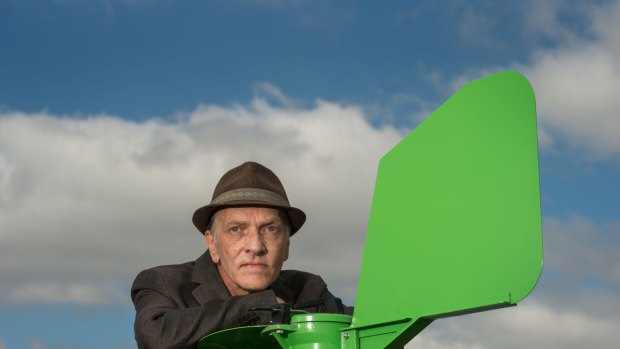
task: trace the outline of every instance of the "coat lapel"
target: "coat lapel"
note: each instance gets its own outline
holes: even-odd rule
[[[293,291],[286,285],[286,281],[283,277],[279,275],[275,282],[269,288],[272,289],[278,297],[282,298],[285,302],[293,304],[295,300],[295,295]]]
[[[195,261],[194,268],[192,275],[192,282],[198,286],[191,293],[201,305],[211,300],[220,300],[229,298],[230,296],[220,276],[216,266],[212,261],[209,252],[207,251]]]

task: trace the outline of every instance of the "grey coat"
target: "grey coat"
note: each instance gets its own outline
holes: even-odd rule
[[[136,309],[136,316],[134,326],[136,340],[140,349],[187,348],[195,348],[199,339],[208,334],[222,329],[246,325],[269,323],[271,315],[267,312],[249,312],[249,309],[257,307],[269,307],[276,304],[276,295],[289,303],[300,303],[316,300],[323,297],[333,298],[324,281],[317,275],[299,271],[283,271],[269,289],[245,296],[230,296],[218,272],[207,251],[195,261],[176,265],[160,266],[142,271],[136,278],[131,289],[131,296]],[[336,312],[333,310],[320,307],[312,309],[303,309],[312,312]]]

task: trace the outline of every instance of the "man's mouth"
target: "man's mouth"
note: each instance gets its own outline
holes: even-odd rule
[[[251,263],[246,263],[242,264],[243,269],[244,268],[255,269],[262,269],[267,268],[267,265],[263,263],[257,262],[249,262]]]

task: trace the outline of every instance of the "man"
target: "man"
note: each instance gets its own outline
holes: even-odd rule
[[[285,191],[279,179],[271,170],[255,162],[247,162],[225,173],[215,188],[211,203],[196,210],[193,216],[193,223],[204,236],[208,250],[195,261],[177,265],[162,266],[142,271],[136,278],[130,292],[136,309],[135,330],[136,340],[140,349],[179,348],[194,348],[201,337],[217,330],[245,325],[266,324],[271,320],[271,312],[249,311],[254,308],[269,308],[279,303],[300,304],[306,303],[315,305],[304,310],[311,312],[338,312],[342,310],[339,301],[328,291],[325,283],[319,276],[299,271],[280,271],[289,253],[289,237],[295,234],[304,223],[306,217],[303,211],[290,205]]]

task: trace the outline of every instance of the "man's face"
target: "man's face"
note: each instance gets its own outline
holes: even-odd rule
[[[231,295],[241,295],[264,290],[274,282],[280,271],[284,261],[288,258],[289,242],[286,224],[277,209],[260,207],[221,208],[216,214],[213,227],[204,234],[213,262],[217,264],[218,270]]]

